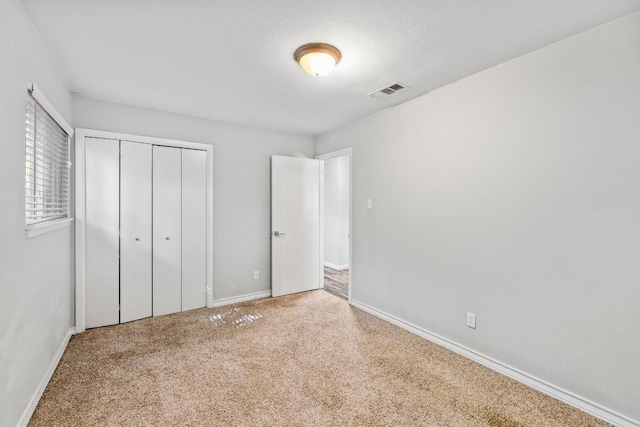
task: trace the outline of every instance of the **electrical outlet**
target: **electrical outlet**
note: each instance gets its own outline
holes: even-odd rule
[[[258,280],[259,278],[259,272],[260,271],[256,270],[253,272],[253,276],[254,280]]]
[[[476,316],[474,313],[468,312],[467,313],[466,323],[468,327],[475,329],[476,327]]]
[[[367,207],[368,209],[372,209],[373,206],[372,199],[368,199],[367,202]]]

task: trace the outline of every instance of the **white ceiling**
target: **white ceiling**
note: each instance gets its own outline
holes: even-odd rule
[[[402,102],[459,79],[640,9],[640,0],[187,0],[22,0],[23,5],[72,92],[101,99],[267,129],[313,135],[332,129],[367,114]],[[306,75],[291,57],[298,46],[308,42],[334,43],[342,52],[343,59],[330,76],[316,78]],[[411,87],[385,100],[376,100],[366,95],[371,91],[397,81]]]

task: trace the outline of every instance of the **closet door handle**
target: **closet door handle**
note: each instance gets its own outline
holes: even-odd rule
[[[135,241],[140,241],[140,238],[135,238]]]
[[[171,239],[168,237],[166,237],[165,240],[167,240],[167,241]]]

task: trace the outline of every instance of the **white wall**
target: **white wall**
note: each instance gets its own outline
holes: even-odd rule
[[[186,116],[95,100],[82,97],[73,97],[74,126],[79,127],[213,144],[214,148],[214,268],[213,294],[214,300],[233,297],[270,290],[270,155],[313,157],[313,140],[308,137],[265,131]],[[253,270],[260,270],[260,280],[253,280]]]
[[[353,299],[403,319],[640,421],[640,337],[638,326],[640,304],[640,14],[635,14],[474,75],[398,106],[364,118],[317,138],[316,155],[353,146]],[[477,313],[477,331],[465,326],[465,312]],[[366,198],[373,198],[374,209],[366,210]]]
[[[342,156],[324,161],[324,261],[326,266],[333,268],[348,269],[349,260],[349,156]]]
[[[0,410],[0,426],[12,426],[18,423],[46,373],[73,322],[71,274],[71,229],[67,228],[28,239],[25,234],[24,187],[26,86],[28,81],[36,83],[67,121],[71,121],[71,98],[49,59],[17,1],[3,0],[0,4]]]

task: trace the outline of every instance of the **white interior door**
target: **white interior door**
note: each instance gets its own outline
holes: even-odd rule
[[[183,311],[197,308],[206,307],[206,269],[207,223],[206,219],[207,207],[207,152],[198,150],[182,149],[182,307]]]
[[[152,316],[152,156],[152,145],[121,141],[120,196],[121,217],[120,262],[120,322],[126,322]]]
[[[115,324],[119,323],[119,219],[120,215],[119,160],[120,145],[118,140],[91,138],[85,138],[85,236],[86,327],[91,328]]]
[[[153,146],[153,315],[157,316],[181,311],[181,284],[182,238],[181,234],[182,214],[182,171],[181,148],[161,146]]]
[[[271,181],[272,205],[272,296],[278,296],[315,289],[320,287],[320,258],[319,254],[320,240],[319,217],[319,189],[320,169],[319,160],[278,156],[272,156]]]

